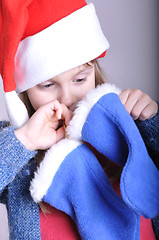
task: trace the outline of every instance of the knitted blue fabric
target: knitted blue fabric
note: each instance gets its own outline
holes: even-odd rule
[[[142,121],[136,120],[136,123],[139,129],[144,141],[149,153],[149,154],[153,160],[158,169],[159,169],[159,111],[153,118]],[[159,239],[159,215],[152,220],[154,230],[156,235],[156,239]],[[158,104],[158,109],[159,107],[159,102],[157,102]],[[153,199],[153,196],[152,197]]]
[[[37,153],[26,150],[23,145],[19,141],[14,134],[14,129],[11,127],[4,128],[6,124],[2,121],[0,124],[1,133],[0,131],[0,190],[0,202],[6,204],[7,209],[8,213],[9,233],[9,239],[12,240],[40,240],[41,238],[40,232],[39,213],[39,208],[37,204],[33,202],[29,191],[30,181],[33,176],[35,169],[35,161],[31,160],[35,155]]]
[[[136,120],[137,128],[138,126],[141,135],[143,139],[148,150],[149,154],[153,160],[158,169],[159,169],[159,110],[156,115],[153,117],[144,121],[142,121]],[[158,106],[158,110],[159,108],[159,102],[157,102]]]
[[[159,197],[158,193],[159,185],[159,172],[148,154],[144,143],[134,122],[121,103],[118,96],[112,92],[102,97],[92,108],[86,120],[82,130],[82,139],[86,142],[90,143],[92,146],[111,160],[123,166],[124,166],[121,177],[120,186],[122,197],[121,199],[114,191],[104,171],[96,158],[86,144],[82,144],[67,155],[56,173],[50,186],[46,194],[43,199],[51,205],[67,213],[73,218],[77,225],[82,239],[89,239],[94,240],[99,239],[118,239],[122,240],[127,239],[132,239],[136,240],[140,239],[140,214],[147,218],[151,218],[155,216],[159,213]]]

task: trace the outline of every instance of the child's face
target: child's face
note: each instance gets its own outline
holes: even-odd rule
[[[27,93],[31,103],[34,109],[36,110],[41,106],[46,104],[51,101],[56,100],[57,100],[61,103],[65,104],[71,111],[74,111],[78,102],[83,99],[86,95],[91,89],[95,88],[95,69],[93,63],[89,63],[89,65],[83,65],[70,70],[59,75],[34,87],[27,90]]]

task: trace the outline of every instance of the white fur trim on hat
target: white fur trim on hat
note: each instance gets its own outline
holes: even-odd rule
[[[7,110],[9,119],[10,120],[10,124],[16,128],[14,129],[16,129],[24,125],[28,119],[29,119],[27,110],[24,104],[20,99],[15,91],[11,91],[13,92],[9,92],[5,93],[6,105]]]
[[[15,70],[17,86],[17,92],[21,92],[26,90],[38,84],[56,76],[59,74],[90,61],[98,57],[109,48],[109,44],[103,33],[101,29],[100,24],[95,11],[94,5],[92,3],[85,6],[64,18],[47,28],[40,32],[21,41],[19,45],[15,59]]]

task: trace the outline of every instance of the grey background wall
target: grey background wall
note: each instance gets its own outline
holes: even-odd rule
[[[149,94],[153,98],[159,100],[159,43],[159,18],[158,20],[159,12],[159,4],[158,0],[119,0],[121,1],[113,0],[91,0],[95,5],[103,30],[110,43],[110,47],[105,58],[100,61],[102,66],[110,81],[113,82],[122,89],[129,88],[138,88]],[[8,240],[7,222],[5,206],[0,205],[0,240]],[[0,84],[0,120],[7,119],[1,81]]]
[[[159,99],[159,43],[159,4],[158,0],[132,0],[122,0],[118,1],[114,0],[92,0],[96,5],[97,10],[104,32],[110,43],[110,49],[102,64],[105,70],[108,74],[113,82],[123,89],[128,88],[138,88],[149,94],[155,99]]]

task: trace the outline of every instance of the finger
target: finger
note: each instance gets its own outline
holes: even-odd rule
[[[128,96],[130,92],[130,89],[127,89],[123,91],[119,94],[119,97],[123,105],[126,103]]]
[[[45,116],[46,114],[49,119],[53,117],[51,116],[56,116],[57,120],[58,119],[60,118],[61,110],[61,105],[57,100],[53,100],[55,101],[52,101],[40,107],[39,108],[37,111],[44,113]]]
[[[66,126],[68,125],[73,116],[73,112],[68,109],[64,104],[61,104],[62,108],[62,118],[64,119]]]
[[[65,131],[64,127],[59,128],[56,132],[56,139],[57,141],[55,142],[58,142],[64,138],[65,136]]]
[[[135,115],[135,107],[139,100],[140,99],[143,97],[144,93],[137,89],[133,90],[130,90],[129,95],[128,93],[127,99],[124,105],[126,109],[129,113],[130,114],[133,116],[132,114],[134,113]]]
[[[132,108],[130,112],[130,114],[134,120],[138,119],[141,115],[141,114],[143,111],[148,105],[149,104],[145,105],[142,101],[137,101]]]
[[[54,101],[53,101],[52,105],[52,109],[55,113],[56,116],[58,120],[60,120],[62,115],[62,105],[56,100]]]
[[[137,120],[135,119],[140,118],[140,120],[144,120],[151,117],[152,115],[156,114],[156,107],[157,103],[156,103],[146,94],[142,93],[139,98],[139,95],[137,101],[132,108],[131,112],[130,113],[134,120]]]
[[[139,119],[139,120],[143,121],[147,119],[151,118],[155,116],[158,110],[158,106],[156,102],[154,101],[153,101],[145,107],[140,114]]]

